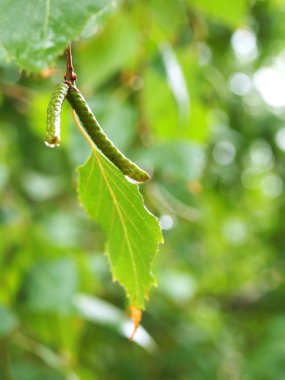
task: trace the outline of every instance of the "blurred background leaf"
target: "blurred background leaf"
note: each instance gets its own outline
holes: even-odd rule
[[[284,346],[284,259],[285,93],[284,23],[285,9],[283,1],[197,1],[127,0],[115,7],[110,6],[97,13],[99,3],[92,2],[92,11],[81,2],[75,6],[77,27],[63,31],[72,18],[54,28],[63,38],[55,41],[56,50],[39,48],[43,18],[37,18],[39,7],[44,11],[44,2],[38,2],[29,13],[31,1],[15,5],[22,14],[14,13],[15,2],[0,1],[0,9],[9,8],[9,12],[1,12],[1,44],[19,35],[30,48],[32,61],[27,62],[26,50],[0,47],[0,195],[0,380],[47,379],[89,380],[104,379],[253,380],[284,379]],[[99,226],[88,219],[78,204],[74,168],[86,160],[91,151],[75,127],[68,107],[64,107],[62,119],[62,147],[50,151],[43,143],[48,97],[57,82],[62,80],[65,67],[64,57],[55,60],[63,51],[69,38],[76,38],[73,47],[78,83],[106,133],[126,154],[151,172],[152,180],[141,187],[147,207],[157,216],[164,231],[165,243],[156,258],[153,270],[159,285],[152,289],[142,323],[134,344],[127,340],[130,327],[123,290],[112,282],[107,259],[104,255],[105,237]],[[20,57],[19,65],[38,70],[37,75],[20,72],[14,60],[6,61],[12,55]],[[27,37],[25,24],[34,21],[31,40]],[[61,18],[61,14],[54,13],[53,19]],[[42,70],[54,62],[54,67]]]

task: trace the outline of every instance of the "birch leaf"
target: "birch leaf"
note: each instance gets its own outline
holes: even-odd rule
[[[68,0],[27,0],[23,1],[13,0],[0,0],[0,46],[3,45],[6,50],[8,58],[16,61],[18,65],[25,69],[33,71],[38,71],[45,68],[54,61],[57,56],[62,53],[70,41],[78,37],[86,25],[89,20],[100,12],[105,12],[113,9],[117,2],[113,0],[84,0],[72,2]]]
[[[86,163],[79,167],[79,185],[78,189],[80,201],[89,216],[97,222],[103,229],[106,235],[106,253],[110,262],[114,281],[118,280],[124,287],[133,307],[144,310],[145,303],[150,287],[156,283],[151,271],[151,265],[159,244],[163,241],[159,222],[145,207],[137,184],[129,182],[117,167],[116,167],[93,146],[92,153]]]

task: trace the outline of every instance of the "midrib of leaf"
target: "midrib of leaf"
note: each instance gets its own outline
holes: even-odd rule
[[[144,222],[144,219],[141,219],[136,209],[132,207],[132,203],[129,200],[117,185],[115,182],[112,182],[113,187],[117,188],[116,189],[121,195],[124,199],[131,207],[143,222]],[[129,221],[137,232],[140,237],[143,237],[140,232],[130,218],[129,219],[126,213],[125,216]],[[147,223],[144,223],[144,226],[148,228],[151,232],[151,229]]]
[[[138,299],[139,293],[138,278],[137,271],[135,263],[134,255],[132,249],[131,242],[128,237],[126,225],[123,217],[123,213],[118,202],[107,177],[104,172],[104,170],[100,161],[100,158],[98,153],[94,147],[92,147],[92,150],[94,155],[97,160],[98,166],[101,174],[105,181],[107,187],[109,191],[111,197],[114,203],[114,205],[117,211],[124,233],[125,240],[127,244],[132,266],[135,279],[135,288],[136,296]]]
[[[141,233],[133,222],[131,218],[129,217],[127,213],[125,213],[123,209],[120,209],[122,215],[122,219],[127,219],[130,224],[142,240],[146,241]],[[130,205],[131,209],[137,213],[137,211],[129,201],[129,199],[125,197],[124,193],[123,193],[117,185],[113,182],[113,187],[115,187],[117,191],[121,194],[125,201],[126,200]],[[152,231],[148,224],[146,224],[148,223],[144,224],[150,231]],[[141,263],[144,267],[145,265],[145,263],[142,259]],[[143,219],[138,215],[140,220],[144,221],[144,219]],[[130,241],[132,240],[130,239],[129,239]],[[110,179],[109,182],[110,184]]]

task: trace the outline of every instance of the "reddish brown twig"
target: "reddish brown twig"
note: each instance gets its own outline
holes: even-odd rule
[[[68,47],[66,50],[66,73],[64,77],[66,82],[73,84],[74,82],[77,78],[76,74],[74,71],[72,60],[72,56],[71,45],[70,43]]]

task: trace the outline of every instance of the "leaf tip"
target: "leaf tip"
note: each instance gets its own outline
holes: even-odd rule
[[[134,306],[130,306],[129,310],[130,312],[130,316],[133,321],[134,325],[134,328],[132,333],[129,338],[130,341],[132,341],[137,330],[140,324],[142,317],[142,310],[137,308]]]

